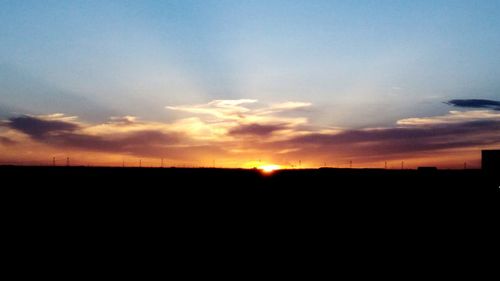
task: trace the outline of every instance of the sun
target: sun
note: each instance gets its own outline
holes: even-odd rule
[[[265,173],[270,174],[268,173],[273,173],[274,171],[282,169],[281,168],[281,166],[277,165],[261,165],[263,166],[259,166],[258,169]]]

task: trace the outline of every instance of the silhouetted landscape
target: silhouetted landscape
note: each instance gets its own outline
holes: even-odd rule
[[[209,256],[222,244],[229,246],[244,244],[261,249],[277,244],[289,251],[296,251],[295,243],[304,243],[320,250],[331,240],[336,249],[351,255],[358,255],[352,248],[379,247],[372,255],[386,249],[389,242],[398,249],[404,241],[416,249],[430,241],[452,241],[454,235],[436,234],[452,225],[458,234],[465,222],[487,222],[493,228],[496,224],[495,211],[498,207],[500,177],[496,174],[477,170],[431,170],[315,169],[280,170],[269,174],[253,169],[124,168],[70,167],[0,167],[0,176],[4,181],[1,191],[9,229],[15,238],[49,248],[53,245],[44,241],[62,244],[71,243],[89,249],[112,247],[116,253],[128,252],[130,244],[138,244],[152,251],[166,246],[165,251],[191,255],[187,248],[208,245],[214,249],[204,253]],[[483,234],[483,228],[474,228],[468,230]]]
[[[479,170],[437,170],[431,169],[409,170],[359,169],[335,169],[331,168],[311,169],[279,170],[268,174],[256,169],[178,168],[116,168],[82,167],[27,167],[5,166],[0,168],[0,175],[4,181],[12,184],[5,185],[2,190],[22,193],[35,200],[62,200],[66,204],[102,201],[113,203],[140,205],[156,204],[163,205],[197,202],[210,205],[220,203],[237,205],[243,202],[302,205],[347,205],[351,203],[373,206],[387,204],[418,204],[427,202],[446,203],[455,200],[461,204],[475,204],[487,200],[498,199],[500,182],[500,178],[494,171],[490,172]]]

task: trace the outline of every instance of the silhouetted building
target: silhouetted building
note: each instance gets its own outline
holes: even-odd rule
[[[483,170],[492,171],[499,171],[500,173],[500,150],[483,150],[482,153],[482,168]]]

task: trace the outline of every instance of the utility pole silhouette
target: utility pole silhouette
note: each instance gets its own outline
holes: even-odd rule
[[[55,167],[56,165],[56,159],[57,158],[53,157],[52,162],[52,166]]]
[[[352,161],[353,160],[349,161],[349,168],[352,169]]]
[[[467,169],[467,162],[464,162],[464,170]]]
[[[401,164],[401,170],[405,169],[404,168],[404,161],[402,161]]]
[[[142,160],[143,159],[139,160],[139,168],[143,167],[142,166]]]
[[[299,160],[299,168],[301,168],[301,160]]]
[[[387,161],[385,161],[385,165],[384,168],[387,169]]]
[[[67,157],[66,162],[66,166],[69,167],[70,165],[70,159],[71,158]]]
[[[122,160],[122,168],[126,167],[125,166],[125,162],[126,161]]]

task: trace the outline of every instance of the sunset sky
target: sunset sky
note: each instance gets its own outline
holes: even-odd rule
[[[209,166],[250,168],[263,165],[279,165],[283,167],[349,167],[381,167],[400,168],[402,160],[409,169],[424,165],[446,168],[479,167],[481,149],[500,147],[500,1],[381,0],[327,1],[310,0],[124,1],[18,1],[0,0],[0,164],[31,164],[50,165],[55,156],[58,165],[63,165],[69,156],[73,165],[134,166],[140,161],[145,166],[159,166],[163,157],[165,166]]]

